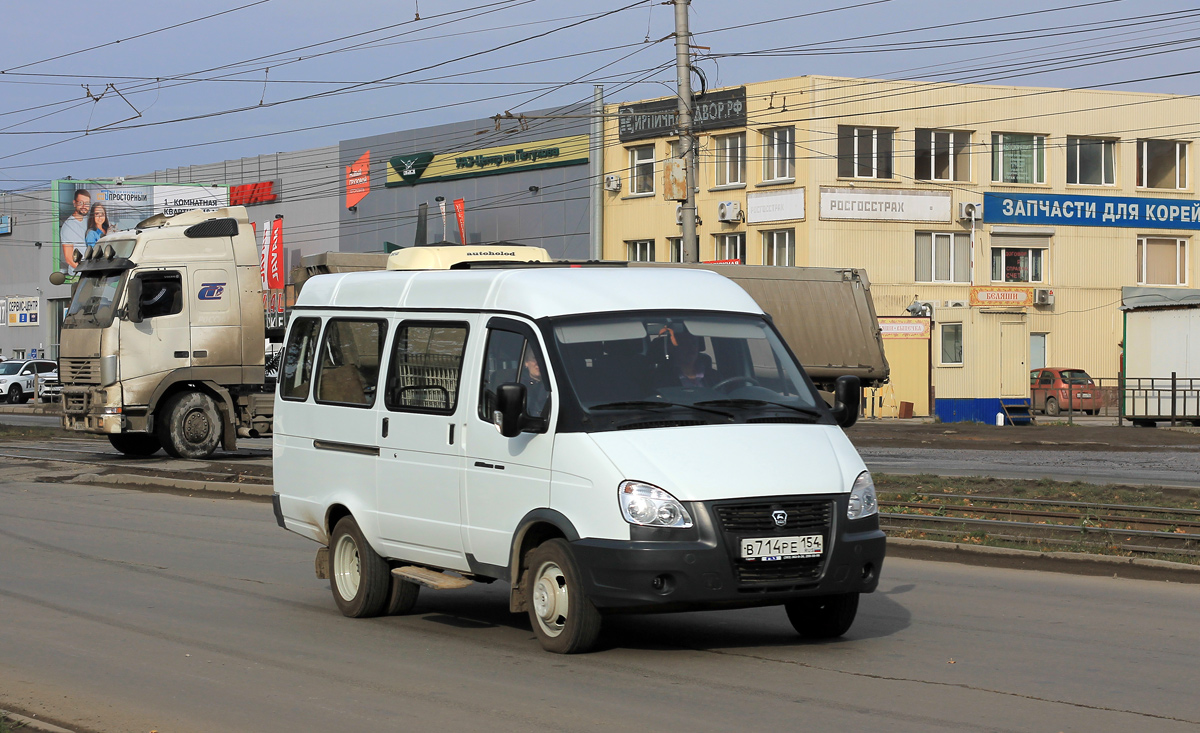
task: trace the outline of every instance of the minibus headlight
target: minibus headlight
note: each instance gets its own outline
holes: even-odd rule
[[[847,513],[847,518],[852,520],[866,517],[878,513],[878,507],[874,484],[869,471],[863,471],[855,480],[849,498]]]
[[[624,481],[619,486],[619,502],[623,516],[628,523],[639,525],[657,527],[688,528],[693,526],[693,521],[684,506],[669,493],[652,485],[636,481]]]

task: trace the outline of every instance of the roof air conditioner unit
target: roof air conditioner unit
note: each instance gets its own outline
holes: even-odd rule
[[[619,174],[607,174],[604,178],[604,189],[608,191],[616,192],[621,190],[621,178]]]
[[[958,217],[960,220],[973,221],[977,221],[982,219],[983,204],[979,203],[975,203],[959,202],[959,213]]]
[[[718,220],[722,222],[731,222],[736,223],[742,221],[742,213],[740,203],[735,201],[723,201],[718,204],[717,215]]]
[[[1053,305],[1055,301],[1054,292],[1050,289],[1034,289],[1034,304],[1040,306],[1046,306]]]
[[[943,306],[949,308],[964,307],[969,307],[969,302],[965,300],[947,300]]]

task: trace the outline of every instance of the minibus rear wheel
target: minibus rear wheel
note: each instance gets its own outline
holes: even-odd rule
[[[582,653],[590,650],[599,635],[602,618],[600,613],[586,596],[580,583],[580,573],[566,540],[555,538],[544,543],[529,551],[525,565],[527,569],[523,584],[531,627],[545,651],[563,654]]]
[[[336,523],[330,542],[330,585],[336,604],[345,616],[355,618],[380,616],[388,605],[391,575],[388,564],[370,548],[353,516],[345,516]]]
[[[812,597],[793,600],[785,603],[785,607],[788,618],[795,630],[803,637],[813,639],[828,639],[840,637],[848,631],[855,619],[858,607],[859,593],[848,593],[839,595]]]

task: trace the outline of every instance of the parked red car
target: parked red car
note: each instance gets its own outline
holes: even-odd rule
[[[1055,416],[1066,410],[1084,411],[1088,414],[1096,414],[1102,406],[1102,398],[1099,388],[1087,373],[1080,369],[1052,368],[1030,370],[1030,387],[1033,410],[1040,410],[1049,416]]]

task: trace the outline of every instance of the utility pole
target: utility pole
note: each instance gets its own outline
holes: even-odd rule
[[[696,175],[694,164],[694,145],[692,133],[692,94],[690,82],[690,36],[688,28],[688,12],[690,0],[673,0],[675,15],[675,35],[678,99],[679,144],[685,171],[687,197],[682,206],[682,227],[681,254],[684,263],[695,263],[699,261],[699,249],[696,230],[696,203],[695,199]]]

